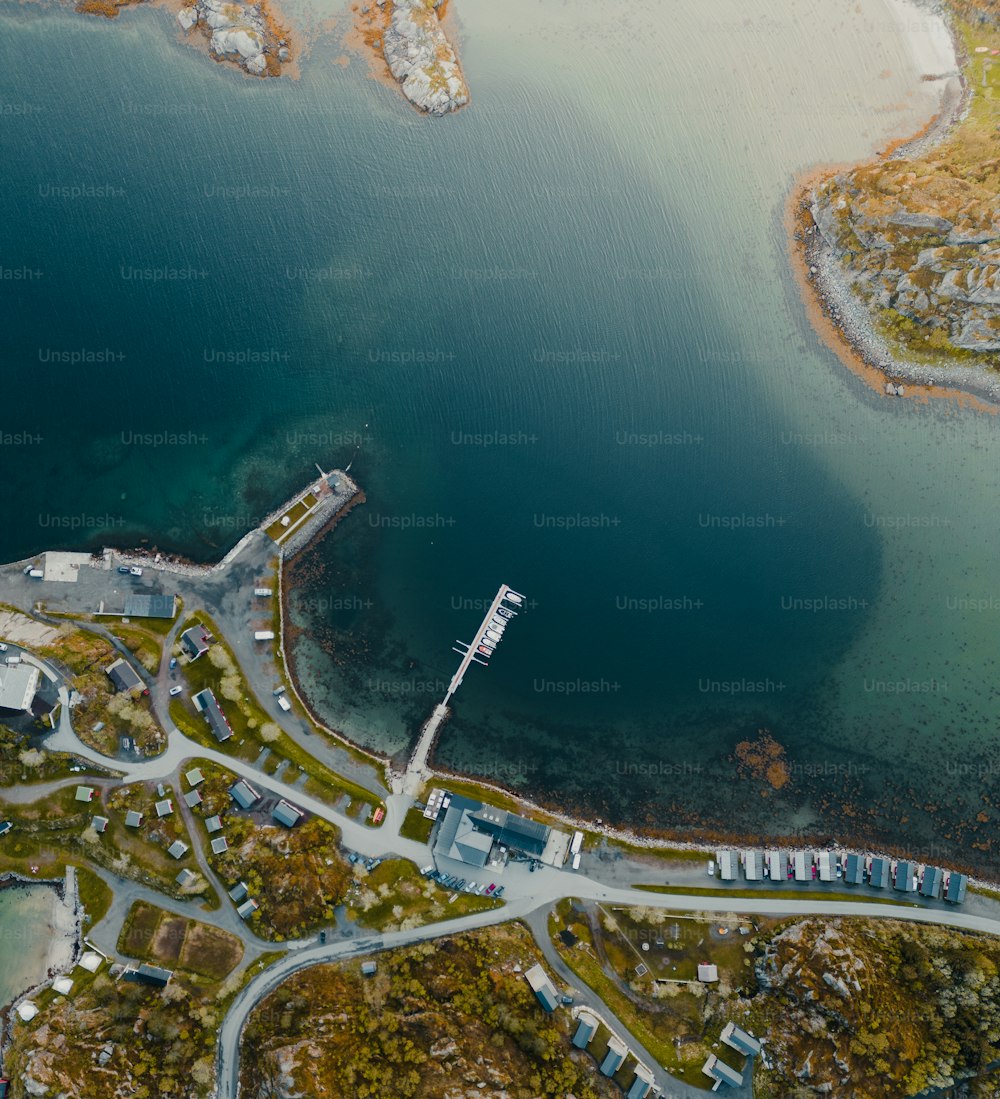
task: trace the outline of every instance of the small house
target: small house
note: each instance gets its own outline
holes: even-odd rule
[[[241,919],[246,920],[259,908],[258,902],[251,898],[248,898],[239,905],[236,910]]]
[[[232,730],[211,688],[205,688],[192,696],[195,705],[204,715],[217,741],[221,743],[229,739],[233,734]]]
[[[168,854],[176,859],[182,858],[189,851],[189,846],[179,839],[173,842],[168,848]]]
[[[932,899],[936,899],[940,896],[942,888],[944,872],[940,868],[932,867],[926,867],[920,885],[919,891],[922,897]]]
[[[620,1069],[628,1053],[627,1046],[616,1037],[612,1035],[608,1042],[607,1052],[600,1066],[600,1071],[604,1076],[611,1077]]]
[[[102,816],[94,816],[92,819],[92,826],[97,834],[104,834],[106,831],[109,824],[109,818]]]
[[[144,818],[141,812],[131,810],[126,813],[125,824],[128,827],[136,828],[141,827]]]
[[[369,960],[362,963],[361,970],[362,975],[368,977],[375,975],[377,971],[377,965],[375,961]]]
[[[178,874],[175,879],[176,883],[183,889],[196,880],[197,874],[189,868],[183,868]]]
[[[294,827],[301,819],[303,815],[301,811],[284,800],[280,800],[274,808],[272,812],[272,818],[290,829]]]
[[[626,1093],[626,1099],[645,1099],[652,1088],[654,1081],[652,1074],[644,1066],[637,1064],[634,1071],[634,1078],[629,1088]]]
[[[155,803],[156,814],[158,818],[162,818],[171,815],[174,810],[172,799],[165,799]]]
[[[744,868],[745,876],[748,881],[754,881],[761,880],[763,873],[763,858],[761,852],[753,850],[744,853]]]
[[[210,834],[221,831],[223,826],[221,816],[217,814],[205,819],[205,825],[206,831]]]
[[[721,1061],[714,1053],[707,1058],[702,1070],[705,1075],[716,1081],[716,1086],[711,1090],[716,1090],[719,1084],[725,1084],[735,1089],[743,1086],[743,1075]]]
[[[734,1023],[729,1021],[720,1034],[721,1040],[738,1052],[747,1056],[757,1056],[761,1051],[761,1043],[753,1036]]]
[[[241,881],[235,886],[229,890],[228,894],[231,900],[237,904],[241,903],[248,898],[248,890],[245,882]]]
[[[211,849],[214,854],[219,855],[227,851],[228,849],[228,841],[224,835],[211,840]]]
[[[914,864],[907,861],[899,861],[897,865],[893,886],[894,890],[902,892],[913,892],[915,889],[915,868]]]
[[[586,1048],[597,1032],[598,1026],[597,1022],[591,1015],[581,1014],[579,1020],[577,1029],[572,1040],[573,1046],[579,1049]]]
[[[142,680],[129,663],[120,657],[106,669],[106,673],[111,679],[119,693],[129,693],[143,686]]]
[[[76,787],[75,800],[79,802],[89,803],[94,798],[96,790],[92,787],[80,785]]]
[[[554,1011],[558,1003],[558,997],[556,991],[544,969],[540,964],[536,964],[523,974],[546,1012]]]
[[[714,983],[719,981],[718,969],[716,964],[702,962],[698,964],[697,971],[698,980],[705,983]]]
[[[125,980],[155,987],[165,987],[173,976],[172,971],[144,963],[136,967],[130,967],[125,970],[122,975]]]
[[[737,879],[737,857],[735,852],[731,850],[720,850],[717,854],[717,859],[721,878],[725,881],[733,881]]]
[[[245,779],[240,779],[230,787],[229,791],[230,795],[242,809],[249,810],[260,800],[261,796],[259,792]]]
[[[864,881],[864,871],[865,869],[863,857],[855,853],[847,854],[845,865],[844,878],[845,884],[852,885],[861,885]]]
[[[964,902],[966,895],[968,880],[967,875],[952,871],[950,875],[948,881],[945,894],[945,900],[950,903],[959,904]]]
[[[192,789],[183,795],[183,799],[185,803],[189,808],[193,808],[201,803],[203,799],[201,793],[196,789]]]
[[[888,859],[880,858],[873,858],[871,863],[869,875],[869,885],[874,888],[884,889],[889,885],[890,875],[890,863]]]
[[[183,631],[180,637],[180,646],[192,660],[199,659],[210,647],[209,635],[205,628],[199,623]]]
[[[192,787],[196,787],[204,781],[204,777],[200,768],[194,768],[185,773],[185,777],[188,783]]]

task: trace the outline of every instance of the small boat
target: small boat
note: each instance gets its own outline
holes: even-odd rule
[[[480,639],[479,644],[488,647],[490,650],[495,649],[496,645],[494,641],[490,639],[484,636]]]
[[[487,629],[486,633],[486,637],[490,640],[497,642],[502,638],[495,630]]]
[[[497,611],[498,615],[510,620],[515,616],[515,612],[503,607],[499,607]]]
[[[508,590],[508,591],[504,597],[518,607],[523,601],[523,597],[513,592]]]
[[[487,657],[488,657],[492,654],[491,650],[484,647],[485,646],[480,645],[477,649],[477,653],[478,652]]]

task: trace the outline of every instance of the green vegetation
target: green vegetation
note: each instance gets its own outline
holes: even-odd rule
[[[422,810],[412,806],[407,812],[400,830],[400,836],[422,843],[428,843],[435,821],[430,818],[425,817]]]
[[[78,867],[77,874],[78,896],[85,912],[84,921],[84,930],[88,931],[106,916],[113,900],[113,891],[96,873],[85,867]]]
[[[138,749],[149,756],[161,753],[166,744],[166,737],[155,721],[148,698],[141,695],[117,693],[105,669],[119,658],[119,654],[106,638],[83,629],[61,627],[54,639],[36,649],[37,655],[63,663],[72,673],[71,685],[81,698],[81,702],[72,708],[73,729],[84,743],[105,755],[114,756],[118,752],[120,737],[127,736],[134,740]]]
[[[162,658],[163,639],[161,635],[133,624],[125,625],[115,622],[103,622],[104,627],[127,647],[136,658],[150,673],[154,674],[158,671]],[[170,625],[170,620],[161,620]],[[147,621],[155,622],[160,620],[151,619]]]
[[[285,540],[316,505],[318,501],[316,495],[310,491],[299,498],[268,526],[265,532],[275,543],[280,543]],[[282,520],[287,518],[290,522],[283,524]]]
[[[920,905],[902,900],[902,893],[899,900],[855,892],[851,893],[838,890],[828,890],[802,889],[789,882],[788,889],[755,889],[751,888],[735,889],[637,884],[632,888],[653,893],[738,899],[766,899],[839,901],[883,904],[899,906],[909,904],[912,908]]]
[[[882,159],[828,179],[817,189],[818,209],[816,220],[827,240],[834,240],[853,283],[868,302],[877,326],[900,354],[919,363],[957,362],[997,369],[1000,322],[991,303],[996,292],[1000,254],[996,224],[996,197],[1000,189],[1000,162],[996,156],[1000,70],[991,53],[1000,48],[1000,25],[995,0],[951,0],[957,33],[965,53],[965,75],[970,95],[968,112],[945,142],[917,159]]]
[[[282,1068],[292,1077],[289,1093],[343,1099],[361,1096],[392,1096],[442,1099],[474,1089],[476,1081],[488,1081],[492,1094],[501,1092],[513,1099],[574,1096],[578,1099],[621,1098],[620,1088],[600,1076],[591,1057],[571,1052],[568,1038],[571,1022],[568,1012],[545,1015],[516,965],[525,968],[540,960],[528,934],[519,925],[505,925],[378,955],[376,976],[362,978],[358,961],[314,967],[293,976],[257,1007],[243,1034],[241,1093],[256,1099],[270,1095]]]
[[[243,944],[232,934],[203,923],[173,914],[143,901],[136,901],[127,915],[116,947],[122,955],[172,969],[181,968],[215,981],[221,981],[238,966],[243,956]]]
[[[88,764],[80,773],[70,771],[72,766],[80,766],[76,757],[68,753],[51,752],[43,748],[31,748],[29,735],[20,733],[0,724],[0,787],[48,782],[62,778],[72,778],[79,774],[79,782],[90,776],[109,775],[111,771]]]
[[[382,805],[381,799],[370,791],[333,771],[310,755],[282,730],[265,711],[247,683],[231,650],[210,618],[203,614],[184,623],[184,629],[200,621],[216,640],[205,655],[183,665],[183,671],[193,694],[208,687],[214,692],[235,735],[222,744],[216,742],[207,725],[191,704],[175,699],[170,702],[170,716],[184,733],[201,744],[251,762],[257,759],[264,748],[269,748],[275,770],[282,760],[310,776],[304,787],[310,794],[335,806],[345,795],[350,801],[346,812],[360,803],[373,811]]]
[[[448,902],[454,894],[421,877],[417,868],[410,861],[395,859],[384,861],[369,874],[362,865],[352,867],[352,872],[360,883],[347,896],[348,916],[363,926],[382,931],[403,930],[472,913],[502,907],[502,903],[489,897],[460,893]]]

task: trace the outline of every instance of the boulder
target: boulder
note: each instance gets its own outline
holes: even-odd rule
[[[196,8],[192,7],[183,7],[177,14],[177,19],[182,28],[186,31],[198,23],[198,13]]]

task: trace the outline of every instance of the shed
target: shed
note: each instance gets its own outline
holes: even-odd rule
[[[737,879],[737,860],[736,853],[731,850],[720,850],[717,854],[717,859],[722,880],[732,881]]]
[[[743,1085],[743,1078],[742,1074],[731,1068],[724,1062],[718,1059],[716,1055],[712,1053],[706,1061],[702,1070],[704,1074],[720,1083],[726,1084],[737,1089]]]
[[[875,888],[885,888],[889,885],[890,877],[890,865],[889,860],[882,858],[872,858],[869,874],[869,885]]]
[[[815,861],[817,868],[817,875],[820,881],[829,882],[833,881],[834,877],[834,864],[830,851],[821,851],[815,853]]]
[[[945,895],[945,900],[951,903],[958,904],[964,902],[966,895],[968,880],[967,875],[952,871],[949,877]]]
[[[241,919],[246,920],[259,908],[258,902],[251,898],[248,898],[239,905],[236,910]]]
[[[76,787],[75,801],[88,803],[95,797],[95,788],[81,785]]]
[[[922,896],[927,898],[936,899],[940,896],[942,888],[944,873],[940,868],[932,867],[926,867],[920,885],[919,891]]]
[[[572,1040],[572,1045],[577,1048],[582,1049],[587,1047],[597,1031],[598,1027],[597,1021],[590,1015],[580,1014],[579,1021],[577,1029]]]
[[[702,962],[698,964],[697,971],[698,980],[705,983],[713,983],[719,981],[718,969],[716,964]]]
[[[189,846],[179,839],[176,839],[168,848],[168,854],[176,859],[180,859],[188,852]]]
[[[223,826],[222,823],[221,816],[217,814],[206,819],[205,822],[206,831],[210,834],[221,830]]]
[[[628,1053],[627,1046],[618,1038],[613,1035],[609,1038],[607,1052],[600,1066],[600,1072],[607,1077],[612,1077],[621,1067]]]
[[[176,883],[183,888],[189,885],[195,880],[197,876],[195,872],[189,868],[183,868],[178,874],[175,879]]]
[[[541,964],[536,964],[526,971],[524,975],[542,1006],[548,1012],[554,1011],[558,1003],[558,998],[555,988]]]
[[[722,1041],[739,1052],[747,1056],[757,1056],[761,1050],[761,1044],[757,1039],[733,1022],[728,1022],[720,1034]]]
[[[110,677],[119,693],[128,693],[142,687],[142,680],[129,663],[120,657],[106,669],[106,674]]]
[[[216,855],[221,854],[228,850],[228,841],[224,835],[211,840],[211,850]]]
[[[374,975],[377,971],[377,965],[375,961],[369,960],[362,963],[361,968],[362,975],[369,977]]]
[[[185,777],[190,786],[195,787],[204,781],[204,777],[200,768],[193,768],[186,773]]]
[[[744,853],[744,869],[746,879],[752,881],[761,880],[763,873],[763,857],[761,851],[751,850]]]
[[[17,1013],[21,1020],[25,1022],[30,1022],[38,1013],[38,1006],[31,1001],[25,1000],[17,1007]]]
[[[635,1068],[635,1074],[631,1085],[626,1093],[626,1099],[644,1099],[650,1091],[654,1081],[652,1075],[644,1066],[637,1064]]]
[[[109,819],[103,816],[94,816],[92,819],[92,824],[96,833],[103,834],[107,829],[109,823]]]
[[[303,815],[301,811],[284,800],[280,800],[274,808],[272,812],[273,819],[290,828],[299,822]]]
[[[196,789],[192,789],[183,795],[183,799],[185,803],[189,808],[193,808],[201,803],[203,799],[201,793]]]
[[[131,810],[126,813],[125,822],[125,826],[130,827],[137,828],[141,826],[143,821],[143,814],[140,812]]]
[[[227,892],[233,902],[238,904],[243,902],[248,897],[248,890],[245,882],[241,881]]]
[[[165,799],[155,803],[155,808],[158,819],[171,815],[174,811],[173,803],[171,799]]]
[[[863,857],[855,853],[847,854],[845,865],[844,882],[849,885],[860,885],[864,883],[864,861]]]
[[[907,861],[900,861],[897,864],[893,886],[894,890],[904,892],[912,892],[916,889],[915,882],[915,865]]]

